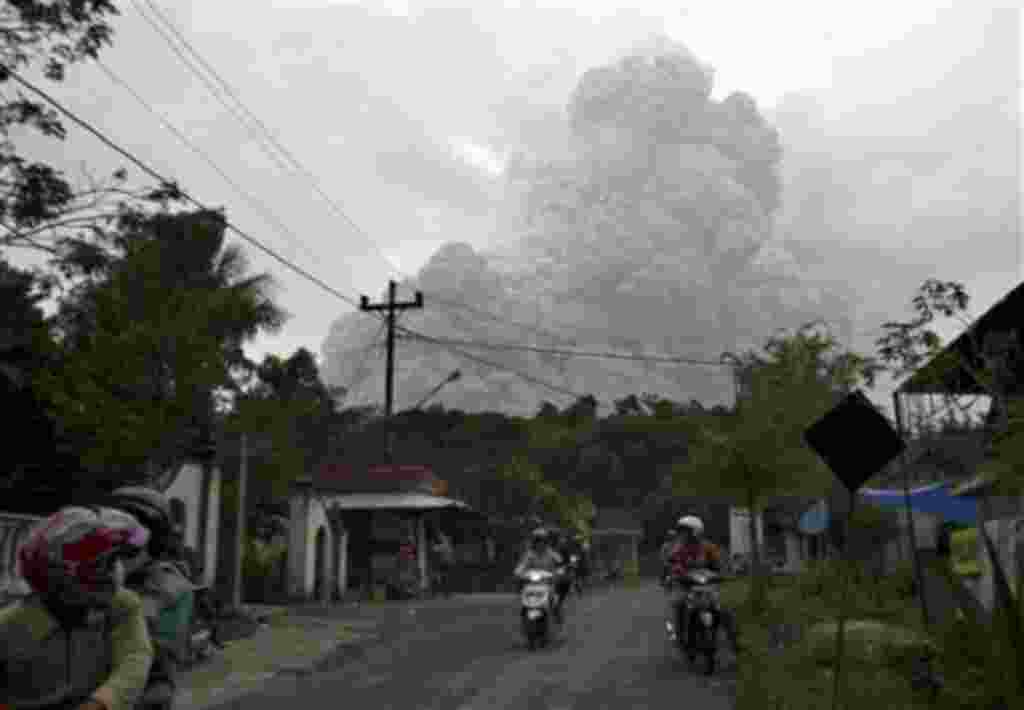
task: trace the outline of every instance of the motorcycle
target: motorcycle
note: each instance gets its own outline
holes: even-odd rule
[[[675,611],[674,620],[665,622],[669,638],[685,654],[691,664],[695,663],[698,655],[703,656],[705,673],[710,676],[715,672],[717,664],[719,630],[723,624],[718,585],[722,578],[712,570],[696,569],[672,580],[672,586],[679,585],[683,595],[672,605]]]
[[[523,634],[531,651],[548,644],[551,638],[552,625],[556,623],[561,624],[561,620],[557,619],[556,606],[558,601],[555,586],[557,574],[542,570],[528,570],[522,576],[524,583],[520,594],[521,604],[520,614]]]
[[[213,639],[213,626],[216,622],[207,611],[209,598],[211,591],[207,585],[195,589],[195,603],[186,646],[185,662],[186,666],[193,666],[212,657],[216,646]]]

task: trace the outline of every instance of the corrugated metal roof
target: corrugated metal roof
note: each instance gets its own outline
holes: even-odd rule
[[[321,490],[328,490],[351,494],[420,493],[427,494],[444,492],[437,489],[440,484],[440,480],[429,466],[404,464],[354,465],[341,462],[331,462],[320,466],[314,474],[314,486]]]
[[[343,510],[367,510],[390,509],[419,510],[430,510],[448,508],[454,508],[469,510],[469,506],[460,501],[448,498],[416,493],[357,493],[346,495],[328,497],[331,505]]]

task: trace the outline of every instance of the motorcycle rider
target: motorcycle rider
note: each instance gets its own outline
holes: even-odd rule
[[[668,554],[669,573],[670,579],[678,579],[692,569],[710,569],[714,571],[720,571],[720,552],[714,544],[703,540],[704,525],[699,517],[688,515],[677,520],[675,541]],[[673,611],[675,634],[685,627],[686,612],[685,595],[670,599],[670,605]]]
[[[671,569],[670,562],[670,558],[672,551],[678,540],[678,530],[673,526],[666,535],[666,539],[660,549],[660,557],[662,568],[661,578],[663,586],[667,586],[670,579],[670,573]]]
[[[129,515],[115,509],[75,507],[65,507],[37,524],[17,551],[19,570],[33,594],[0,610],[0,707],[75,710],[130,710],[142,694],[155,652],[148,632],[141,598],[123,586],[122,555],[133,555],[147,544],[150,533]]]
[[[575,573],[578,593],[582,595],[583,589],[590,573],[589,566],[589,556],[585,536],[581,533],[576,533],[573,539],[572,546],[573,550],[572,554],[578,555],[578,560]]]
[[[556,591],[560,599],[567,598],[571,592],[574,580],[574,576],[578,571],[578,567],[571,566],[571,560],[573,555],[577,555],[577,560],[579,560],[579,554],[573,541],[567,533],[563,531],[558,531],[555,535],[555,543],[554,548],[567,567],[564,574],[560,577],[556,585]]]
[[[520,581],[520,590],[523,584],[522,577],[528,570],[542,570],[557,574],[563,563],[562,556],[551,546],[551,534],[546,528],[537,528],[532,532],[529,547],[516,567],[514,574]],[[555,585],[556,592],[555,615],[560,624],[562,617],[562,607],[564,600],[564,596],[559,590],[562,582],[560,577],[556,576]]]
[[[142,597],[155,652],[155,656],[144,696],[144,706],[169,707],[175,695],[177,675],[186,658],[195,605],[195,587],[176,561],[175,529],[170,503],[166,496],[155,489],[139,486],[129,486],[116,489],[107,501],[108,505],[130,514],[148,528],[151,534],[148,545],[133,557],[125,560],[126,585]]]

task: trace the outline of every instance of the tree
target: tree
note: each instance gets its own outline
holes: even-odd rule
[[[234,410],[224,425],[230,436],[227,449],[222,458],[232,468],[237,468],[239,434],[248,434],[250,499],[253,506],[271,503],[287,495],[288,486],[297,476],[307,474],[328,456],[331,439],[331,428],[335,420],[335,403],[331,390],[322,383],[314,356],[304,348],[300,348],[286,359],[270,354],[255,369],[257,382],[236,399]]]
[[[82,441],[84,463],[94,476],[116,480],[147,479],[179,463],[182,457],[212,436],[215,392],[235,387],[231,368],[246,366],[242,344],[262,331],[279,328],[285,316],[269,297],[270,277],[246,274],[248,264],[239,246],[225,244],[225,217],[219,212],[145,214],[129,210],[120,217],[118,231],[110,237],[109,254],[98,262],[91,278],[79,283],[62,304],[57,319],[61,343],[60,367],[40,375],[36,383],[52,398],[54,414]]]
[[[63,140],[67,134],[60,114],[44,101],[23,89],[10,74],[40,68],[46,81],[62,82],[69,66],[97,58],[101,50],[112,42],[111,19],[119,13],[110,0],[15,0],[0,6],[0,87],[5,88],[0,103],[0,237],[0,247],[29,249],[50,254],[56,267],[64,270],[66,258],[96,250],[96,237],[107,231],[123,204],[144,204],[150,197],[159,202],[170,195],[163,186],[155,191],[129,189],[123,169],[102,181],[85,171],[79,184],[74,184],[61,170],[26,157],[15,138],[33,134],[49,139]]]
[[[5,426],[5,445],[0,458],[0,489],[6,497],[24,492],[26,506],[44,497],[52,503],[53,497],[71,491],[80,467],[73,445],[63,434],[59,425],[48,416],[48,402],[31,386],[37,375],[56,365],[57,347],[40,304],[46,295],[32,273],[11,266],[0,260],[0,397],[10,411],[18,414],[9,418]],[[20,504],[14,508],[22,511],[26,507]]]
[[[842,393],[862,381],[872,387],[879,367],[873,360],[842,350],[836,340],[819,323],[811,323],[790,334],[780,334],[769,340],[762,353],[752,351],[732,358],[740,373],[743,387],[734,411],[724,416],[696,418],[689,459],[674,470],[677,494],[712,493],[729,497],[749,511],[751,547],[753,558],[750,604],[755,611],[763,611],[764,585],[760,546],[755,533],[756,517],[774,498],[793,496],[821,497],[828,490],[833,479],[828,469],[804,443],[803,434],[807,427],[835,405]]]
[[[892,321],[882,324],[886,333],[876,341],[881,360],[887,364],[893,377],[902,378],[915,373],[927,362],[934,374],[961,367],[984,396],[991,400],[984,427],[990,447],[990,460],[986,467],[1000,485],[1009,490],[1024,488],[1024,473],[1017,463],[1024,448],[1024,403],[1018,395],[1019,385],[1016,381],[1024,356],[1019,332],[991,332],[982,337],[975,331],[968,310],[970,297],[960,282],[927,279],[918,289],[912,301],[915,317],[905,322]],[[939,426],[970,426],[976,415],[977,393],[965,398],[960,392],[940,391],[941,405],[931,407],[914,422],[913,433],[919,436],[934,432],[938,416],[947,413],[946,421]],[[935,319],[940,317],[956,319],[963,328],[964,348],[943,348],[942,339],[934,329]],[[959,420],[954,417],[954,412],[960,412]]]

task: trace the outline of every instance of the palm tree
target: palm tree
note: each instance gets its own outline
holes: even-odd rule
[[[220,389],[233,387],[232,370],[248,365],[241,346],[262,332],[280,329],[287,316],[271,299],[272,278],[265,274],[249,275],[246,256],[238,245],[225,244],[227,221],[220,211],[124,213],[109,246],[109,258],[96,279],[82,283],[62,306],[59,320],[65,352],[63,371],[54,384],[70,399],[60,413],[76,422],[78,430],[89,439],[91,469],[118,470],[117,478],[150,477],[175,466],[201,443],[212,441],[214,394]]]

